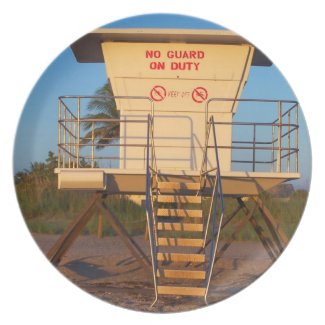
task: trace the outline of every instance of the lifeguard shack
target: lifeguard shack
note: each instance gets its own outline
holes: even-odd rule
[[[217,246],[220,232],[240,210],[245,210],[246,218],[234,229],[237,233],[248,221],[252,224],[272,260],[281,253],[288,240],[276,221],[259,198],[259,194],[281,183],[299,178],[298,163],[298,103],[292,100],[264,99],[241,99],[242,92],[249,79],[250,66],[268,67],[272,65],[269,59],[251,44],[240,36],[227,30],[111,29],[98,29],[80,39],[71,46],[77,61],[81,63],[104,62],[114,95],[103,99],[109,104],[115,102],[119,114],[117,118],[89,117],[86,110],[87,104],[94,96],[63,96],[59,98],[58,139],[58,189],[80,189],[99,192],[92,203],[79,217],[80,222],[74,223],[47,255],[54,261],[58,261],[90,216],[103,195],[115,194],[142,195],[146,196],[147,225],[150,242],[151,262],[123,231],[122,226],[114,219],[130,248],[144,266],[152,267],[156,299],[160,294],[207,296],[214,265],[224,250],[217,251]],[[262,213],[273,237],[274,244],[261,230],[254,216],[255,208],[250,211],[245,203],[246,198],[251,199]],[[96,137],[94,131],[98,128],[119,128],[118,137],[104,139]],[[238,209],[224,219],[224,199],[227,195],[238,201]],[[206,214],[202,207],[203,201],[209,201],[209,208]],[[109,208],[103,202],[99,207],[110,215]],[[88,124],[87,137],[84,128]]]

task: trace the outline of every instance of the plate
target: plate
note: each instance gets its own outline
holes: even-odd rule
[[[227,28],[193,17],[160,14],[131,17],[100,27],[77,40],[58,56],[39,79],[25,105],[17,131],[14,157],[15,187],[23,217],[33,237],[43,252],[62,274],[85,291],[109,303],[130,309],[158,313],[187,311],[222,301],[247,287],[273,264],[286,248],[300,221],[308,197],[311,174],[311,151],[307,126],[299,103],[292,89],[270,58],[248,40]]]

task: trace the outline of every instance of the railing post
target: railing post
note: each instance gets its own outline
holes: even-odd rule
[[[287,152],[288,156],[287,157],[287,172],[290,172],[291,160],[290,162],[291,152],[291,124],[290,126],[291,120],[291,111],[289,111],[288,114],[288,151],[290,152]]]
[[[220,233],[223,217],[224,211],[224,206],[222,186],[221,179],[221,174],[219,160],[217,139],[216,135],[215,124],[213,116],[211,118],[211,123],[213,130],[213,135],[215,151],[216,159],[216,179],[214,187],[213,195],[211,199],[213,206],[213,216],[211,233],[210,256],[209,264],[207,267],[206,292],[205,295],[205,301],[206,301],[211,279],[214,264],[216,255],[217,249]],[[221,212],[218,227],[217,224],[218,202],[218,198],[220,200]],[[209,224],[208,220],[206,228]]]
[[[280,101],[278,101],[278,144],[277,161],[277,165],[276,172],[281,172],[281,160],[282,152],[281,154],[282,146],[282,102]]]
[[[151,115],[152,116],[148,115],[148,128],[150,125],[149,133],[152,133],[151,134],[151,166],[153,166],[154,160],[154,151],[153,147],[154,145],[154,141],[153,136],[154,138],[154,103],[151,99],[150,103],[151,107]],[[150,134],[149,135],[150,138]]]
[[[255,163],[256,147],[256,125],[254,122],[253,133],[253,172],[255,172]]]
[[[207,171],[208,151],[209,140],[208,129],[210,133],[210,126],[211,128],[210,121],[208,121],[208,106],[210,101],[209,100],[206,102],[205,117],[205,133],[206,137],[205,144],[205,152],[203,153],[204,163],[204,171]]]
[[[274,145],[275,141],[274,136],[275,127],[273,123],[272,128],[272,172],[274,172],[274,157],[275,159],[274,150]]]
[[[68,155],[68,168],[71,168],[71,153],[72,155],[71,148],[71,138],[72,126],[71,122],[72,118],[71,111],[69,114],[69,126],[68,131],[69,129],[68,136],[68,149],[69,147],[68,152],[69,150]]]
[[[146,211],[147,223],[149,239],[151,253],[151,257],[153,276],[155,292],[155,299],[152,305],[154,305],[158,298],[157,285],[156,279],[157,273],[156,275],[157,270],[156,259],[156,244],[157,236],[154,236],[153,228],[155,227],[154,222],[151,185],[150,161],[150,157],[149,156],[150,152],[149,148],[150,144],[150,131],[152,131],[152,127],[150,114],[148,114],[147,133],[147,145],[146,150],[147,154],[146,159]]]
[[[66,158],[66,152],[67,148],[66,141],[66,132],[67,134],[66,125],[66,109],[64,109],[64,115],[63,113],[64,123],[63,122],[64,127],[63,140],[64,144],[63,159],[63,168],[65,168]]]
[[[80,149],[80,98],[78,95],[77,100],[77,168],[79,167]]]
[[[154,118],[154,104],[152,100],[151,100],[150,104],[151,102],[151,117]]]
[[[92,146],[91,161],[91,167],[94,168],[94,122],[92,122]]]
[[[149,121],[149,125],[151,125],[151,142],[150,140],[151,148],[151,164],[152,168],[154,164],[153,146],[154,129],[154,123],[153,116],[151,116],[151,119]],[[150,138],[150,135],[149,136]]]
[[[73,128],[73,142],[74,140],[73,145],[73,156],[74,154],[73,161],[73,167],[74,169],[77,165],[76,158],[77,149],[76,146],[77,142],[76,125],[76,121],[74,117]]]
[[[60,149],[61,143],[61,111],[61,100],[59,97],[58,106],[58,168],[62,167],[61,166],[61,147]]]
[[[205,134],[207,134],[208,122],[208,107],[209,101],[207,101],[205,105],[206,106],[205,109]]]
[[[295,111],[296,115],[296,119],[295,117],[296,121],[296,165],[295,167],[297,173],[298,171],[299,166],[298,163],[298,142],[299,144],[298,139],[298,129],[299,125],[298,114],[298,104],[297,102]]]

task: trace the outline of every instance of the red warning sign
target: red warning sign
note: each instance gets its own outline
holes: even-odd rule
[[[193,90],[192,95],[192,99],[197,103],[201,103],[205,101],[208,97],[208,91],[203,87],[197,87]]]
[[[158,86],[154,86],[150,93],[150,97],[155,101],[159,101],[157,102],[164,100],[164,97],[165,99],[167,93],[165,88],[162,86],[156,85]]]

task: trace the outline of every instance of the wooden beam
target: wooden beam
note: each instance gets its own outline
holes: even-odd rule
[[[287,236],[277,221],[273,216],[267,207],[265,206],[263,201],[257,196],[253,197],[253,199],[256,203],[257,204],[262,215],[270,231],[272,236],[276,243],[278,247],[280,252],[282,252],[284,248],[288,244],[289,240]]]
[[[198,279],[202,280],[206,278],[206,271],[196,270],[192,270],[174,269],[159,269],[157,272],[157,277],[168,278],[187,279],[197,280]]]
[[[59,263],[62,257],[70,247],[79,235],[82,230],[86,225],[95,212],[96,205],[101,197],[101,193],[96,193],[90,202],[70,224],[64,232],[50,249],[47,254],[47,258],[55,265]]]
[[[151,264],[149,260],[146,255],[139,246],[127,232],[123,226],[106,203],[102,199],[102,203],[98,203],[99,210],[106,216],[109,223],[112,227],[115,232],[119,235],[122,240],[139,263],[146,271],[151,271]]]
[[[147,222],[146,220],[146,224],[144,236],[145,241],[149,241],[149,228],[147,227],[149,227]]]
[[[202,232],[203,230],[203,224],[193,223],[180,223],[172,222],[174,223],[162,222],[158,222],[157,228],[158,230],[167,231],[185,231]]]
[[[249,221],[254,214],[255,210],[256,210],[257,204],[256,204],[253,209],[246,213],[245,217],[234,226],[235,229],[231,236],[227,239],[221,248],[219,252],[217,252],[215,263],[217,262],[229,247],[231,245],[232,241],[236,239],[236,237],[239,233]]]
[[[277,259],[278,255],[278,253],[275,248],[271,240],[265,235],[264,230],[258,223],[257,219],[253,216],[252,217],[250,220],[250,222],[255,231],[259,238],[261,242],[268,254],[271,260],[274,261]]]
[[[226,220],[222,223],[221,230],[228,225],[231,220],[235,217],[242,208],[240,205],[226,218]],[[199,254],[203,252],[206,246],[210,245],[211,239],[210,239],[206,241],[205,246],[205,247],[199,247],[201,248],[197,250],[196,253]],[[185,267],[187,267],[192,263],[187,263]]]
[[[181,218],[185,217],[192,218],[202,218],[202,210],[185,209],[181,209],[159,208],[157,211],[157,216],[160,217],[177,217]]]
[[[250,220],[249,220],[251,224],[259,238],[261,242],[268,254],[272,261],[275,261],[277,257],[277,253],[274,246],[272,242],[266,235],[263,228],[259,225],[257,219],[256,219],[253,214]],[[237,200],[239,204],[245,212],[247,215],[249,212],[249,210],[242,199],[241,198],[237,198]]]
[[[204,296],[206,292],[206,288],[197,287],[193,287],[165,286],[159,285],[158,287],[157,285],[158,294],[165,295],[177,295],[196,296]]]
[[[166,237],[168,238],[163,237],[159,237],[158,240],[158,246],[174,246],[181,247],[179,246],[196,247],[201,247],[202,249],[204,239],[185,238],[180,238]]]
[[[242,208],[243,207],[239,205],[229,216],[225,219],[224,220],[221,227],[221,231],[224,227],[226,227],[229,222],[235,217]]]
[[[157,255],[157,259],[158,261],[177,262],[194,262],[196,263],[205,262],[205,255],[203,254],[182,253],[167,253],[159,252]]]
[[[98,216],[97,232],[97,238],[100,239],[102,238],[103,234],[103,218],[101,213],[99,213]]]
[[[196,203],[200,204],[201,202],[201,196],[197,196],[183,195],[179,196],[175,195],[159,195],[158,198],[158,202],[161,203]]]

